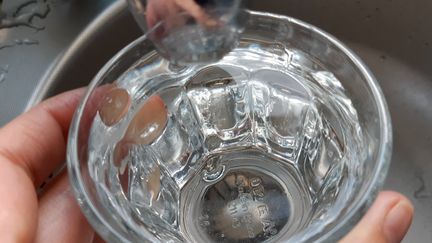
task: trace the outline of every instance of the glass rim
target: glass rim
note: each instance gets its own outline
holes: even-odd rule
[[[332,35],[315,26],[294,18],[276,14],[246,10],[250,15],[274,18],[311,31],[337,47],[355,66],[364,78],[367,85],[371,90],[373,98],[378,110],[380,133],[379,148],[377,153],[375,167],[373,171],[372,179],[368,181],[362,194],[356,202],[352,206],[352,210],[346,213],[341,220],[330,229],[315,240],[337,240],[344,236],[361,218],[366,212],[376,197],[384,182],[389,168],[392,149],[392,129],[391,120],[386,101],[377,81],[371,72],[359,57],[344,44]],[[87,102],[94,89],[98,86],[101,81],[103,76],[108,72],[111,66],[120,60],[125,54],[148,38],[148,35],[143,35],[126,46],[107,62],[91,82],[76,111],[71,124],[68,137],[67,160],[67,164],[70,182],[81,209],[92,226],[110,240],[119,241],[127,241],[120,232],[109,225],[96,208],[88,195],[81,173],[81,165],[78,152],[78,135],[80,126],[80,122]],[[146,240],[153,242],[159,240],[148,231],[142,233]]]

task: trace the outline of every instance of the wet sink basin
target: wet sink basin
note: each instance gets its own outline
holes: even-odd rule
[[[375,1],[329,0],[325,1],[315,0],[302,1],[296,0],[283,1],[273,0],[249,0],[248,7],[255,10],[279,13],[295,17],[320,27],[346,42],[365,62],[376,76],[386,96],[392,117],[394,130],[394,150],[391,167],[385,188],[401,192],[410,198],[415,204],[416,212],[413,225],[404,242],[430,242],[432,235],[432,90],[432,30],[428,24],[432,21],[432,2],[425,0],[413,0],[409,2],[401,0]],[[33,105],[48,97],[66,90],[87,85],[99,69],[120,49],[138,37],[141,33],[128,11],[123,0],[115,3],[93,22],[76,40],[69,49],[46,74],[39,84],[28,105]]]

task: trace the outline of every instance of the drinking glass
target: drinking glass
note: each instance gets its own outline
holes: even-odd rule
[[[160,55],[147,34],[126,47],[104,66],[91,83],[75,115],[70,131],[68,147],[68,166],[71,182],[82,210],[91,224],[104,239],[111,242],[288,242],[335,241],[347,233],[365,213],[382,185],[389,166],[392,142],[391,124],[384,97],[374,77],[358,57],[336,38],[315,27],[296,19],[275,14],[247,11],[248,17],[233,49],[217,61],[184,64],[171,62]]]

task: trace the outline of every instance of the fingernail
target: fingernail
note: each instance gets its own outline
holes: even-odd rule
[[[129,109],[131,102],[130,96],[126,90],[119,88],[114,88],[106,94],[100,105],[99,112],[101,118],[105,125],[112,126],[118,123],[127,113]]]
[[[397,243],[401,242],[406,233],[407,232],[412,220],[413,210],[413,206],[406,200],[403,199],[395,205],[386,216],[384,224],[384,232],[388,243]]]
[[[151,143],[159,137],[163,132],[165,128],[168,121],[168,112],[164,102],[160,96],[154,95],[149,98],[143,105],[135,115],[131,122],[130,122],[125,134],[124,138],[128,141],[133,141],[140,144],[147,145]]]

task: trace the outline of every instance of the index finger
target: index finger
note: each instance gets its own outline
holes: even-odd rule
[[[2,128],[0,130],[0,158],[23,169],[36,186],[40,185],[59,164],[65,161],[66,145],[66,140],[69,126],[75,110],[80,99],[85,89],[79,89],[67,92],[47,100],[23,114]]]

